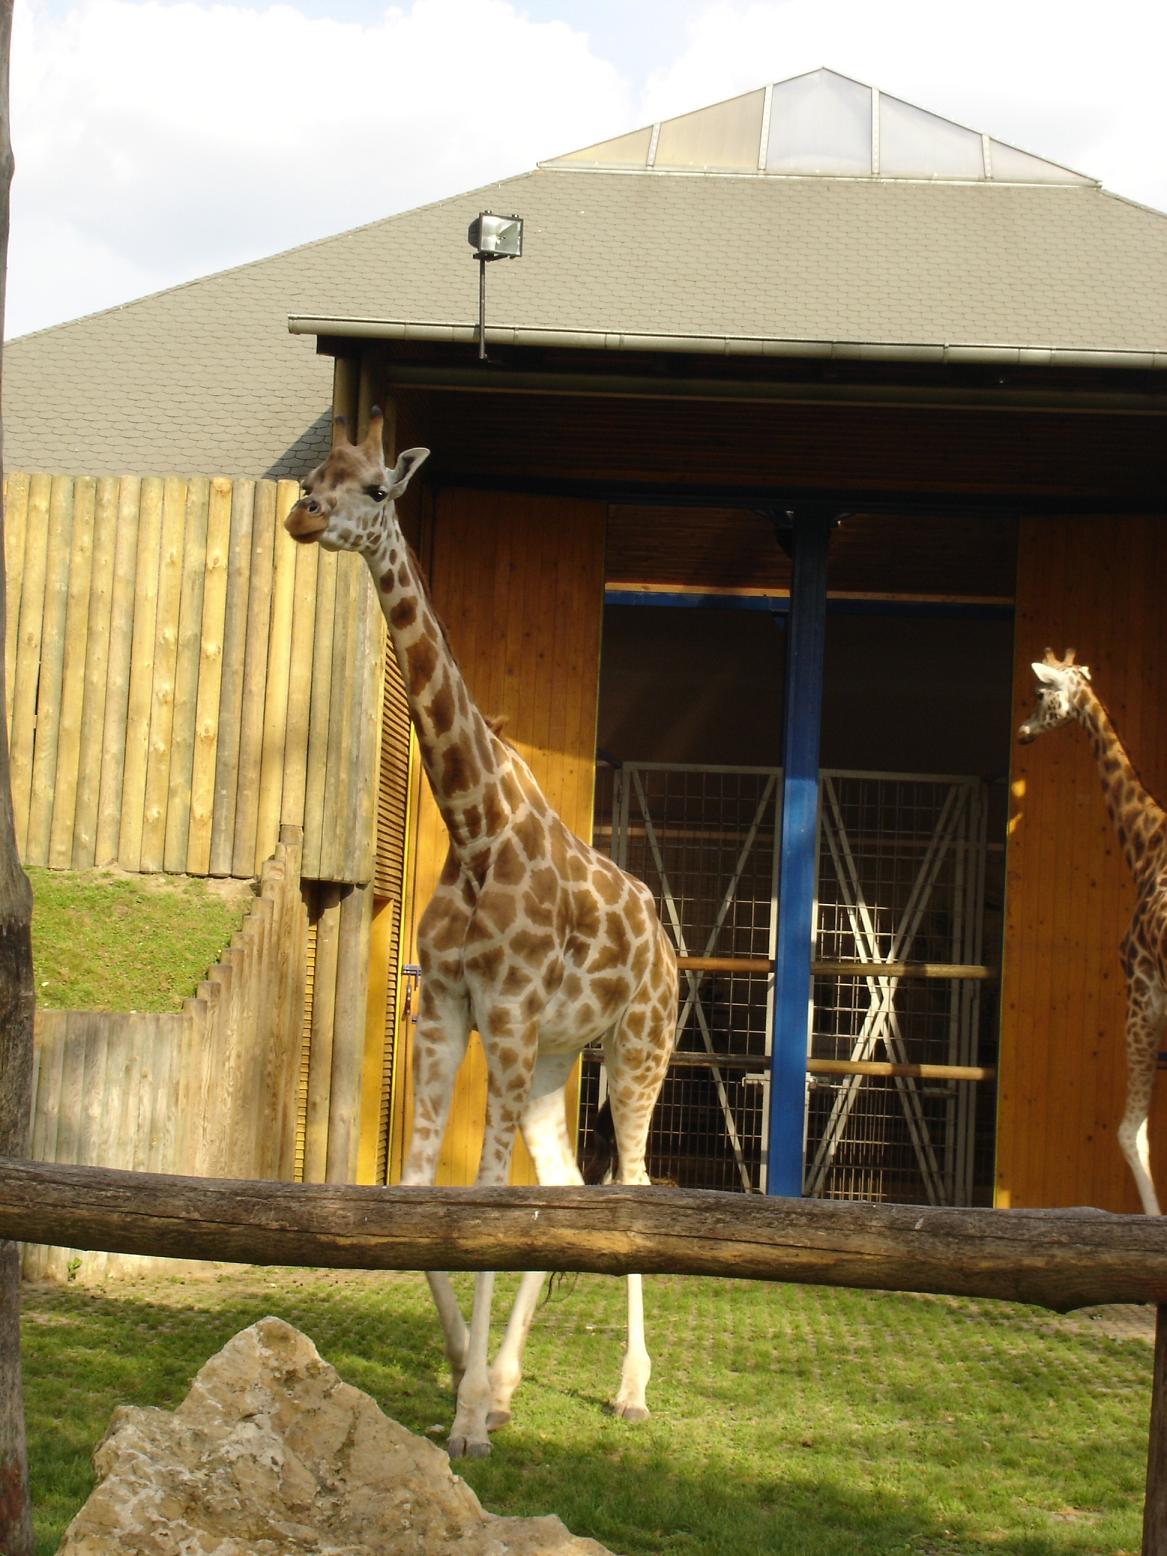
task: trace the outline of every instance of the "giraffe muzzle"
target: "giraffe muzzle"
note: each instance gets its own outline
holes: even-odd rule
[[[285,519],[284,525],[291,538],[302,544],[307,544],[318,540],[327,528],[327,520],[317,505],[309,506],[302,501],[295,504]]]

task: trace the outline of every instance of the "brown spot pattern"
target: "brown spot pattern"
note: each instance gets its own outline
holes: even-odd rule
[[[492,877],[501,884],[517,885],[524,879],[525,867],[516,848],[509,837],[504,837],[495,852],[492,867]]]
[[[455,714],[453,697],[448,682],[444,681],[432,697],[428,707],[428,715],[434,734],[440,737],[446,734],[453,726]]]
[[[443,792],[448,795],[463,793],[473,788],[478,778],[478,770],[461,747],[454,745],[444,753],[440,781]]]
[[[410,678],[410,691],[415,699],[428,684],[438,663],[437,646],[429,636],[422,636],[407,651],[407,660]]]

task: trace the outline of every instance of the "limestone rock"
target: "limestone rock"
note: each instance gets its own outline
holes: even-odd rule
[[[607,1556],[602,1545],[572,1536],[557,1517],[500,1518],[485,1512],[473,1490],[451,1470],[446,1454],[384,1415],[369,1396],[342,1381],[305,1336],[279,1319],[267,1317],[235,1336],[198,1374],[185,1401],[174,1411],[120,1406],[94,1456],[100,1483],[67,1531],[57,1556],[308,1556],[453,1556]]]

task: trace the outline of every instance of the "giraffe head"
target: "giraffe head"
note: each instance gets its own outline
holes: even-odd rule
[[[292,538],[302,543],[318,542],[325,550],[372,551],[396,524],[395,502],[430,452],[425,447],[405,450],[390,470],[383,461],[383,416],[379,408],[373,407],[365,439],[357,445],[349,441],[343,416],[334,419],[331,451],[326,459],[302,481],[302,495],[285,518],[285,526]]]
[[[1019,728],[1018,737],[1021,743],[1027,743],[1046,731],[1060,727],[1073,717],[1081,686],[1090,680],[1089,668],[1074,663],[1075,651],[1068,648],[1064,660],[1059,660],[1048,647],[1041,662],[1033,662],[1032,667],[1038,683],[1037,700],[1034,712]]]

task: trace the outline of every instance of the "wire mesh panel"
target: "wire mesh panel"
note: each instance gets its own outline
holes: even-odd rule
[[[984,787],[975,779],[831,771],[820,781],[819,864],[811,1060],[975,1066],[980,1008],[979,984],[963,976],[981,963],[985,844]],[[643,764],[602,775],[596,841],[652,889],[661,918],[683,959],[773,961],[776,933],[776,846],[782,773],[768,768],[704,768]],[[715,966],[682,968],[676,1050],[654,1117],[648,1157],[651,1175],[683,1186],[756,1189],[762,1186],[767,1124],[773,981],[767,973]],[[970,1201],[975,1113],[975,1082],[852,1073],[841,1077],[812,1076],[808,1089],[805,1191],[819,1196],[955,1203]],[[581,1116],[584,1141],[604,1093],[598,1052],[585,1054]],[[927,977],[880,972],[873,964],[910,962],[939,975]],[[863,964],[854,975],[824,964]]]
[[[707,768],[645,764],[620,768],[599,791],[611,814],[596,823],[600,847],[609,824],[613,858],[651,888],[662,921],[682,957],[771,959],[779,773],[764,768]],[[655,1113],[649,1144],[649,1170],[652,1176],[686,1186],[748,1189],[758,1186],[762,1145],[769,1028],[770,981],[766,975],[692,969],[681,974],[676,1051]],[[590,1124],[589,1094],[597,1107],[602,1098],[598,1058],[585,1062],[583,1123]]]
[[[857,773],[823,773],[820,796],[817,957],[820,962],[865,964],[864,973],[815,976],[810,1057],[855,1062],[885,1061],[897,1065],[975,1065],[980,985],[954,973],[972,970],[981,958],[985,844],[983,790],[978,780]],[[850,1074],[838,1078],[812,1077],[808,1114],[805,1189],[811,1195],[965,1204],[970,1200],[975,1082],[951,1080],[927,1082],[911,1075],[877,1076]],[[940,975],[907,977],[878,973],[878,963],[905,963]]]

